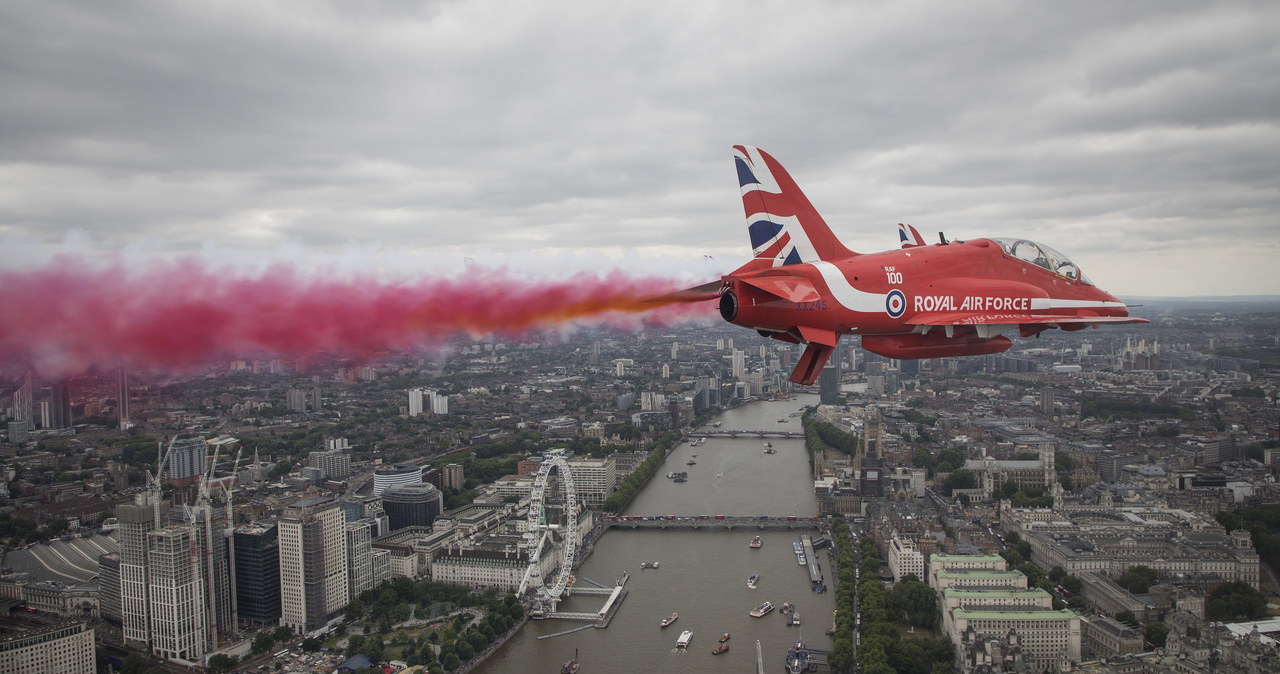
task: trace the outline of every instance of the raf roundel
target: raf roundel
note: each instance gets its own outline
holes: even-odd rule
[[[892,318],[899,318],[904,314],[907,302],[904,293],[897,289],[893,289],[886,294],[885,308],[888,315]]]

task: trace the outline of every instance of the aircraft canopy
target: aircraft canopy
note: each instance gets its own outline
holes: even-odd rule
[[[1053,248],[1027,239],[1005,238],[994,238],[993,240],[1001,246],[1006,254],[1024,261],[1041,267],[1072,280],[1077,280],[1087,285],[1093,285],[1076,264],[1060,252]]]

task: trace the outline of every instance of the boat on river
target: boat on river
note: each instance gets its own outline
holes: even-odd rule
[[[691,640],[693,635],[693,631],[683,631],[680,636],[676,643],[677,648],[682,648],[687,647]]]
[[[761,548],[763,544],[762,538],[758,535],[753,537],[749,544],[749,547],[755,549]]]
[[[807,669],[809,662],[809,654],[807,649],[802,641],[798,641],[792,649],[788,651],[785,661],[786,670],[791,674],[799,674]]]
[[[562,667],[561,674],[574,674],[578,671],[580,666],[578,660],[578,650],[575,648],[575,657],[563,663]]]
[[[772,611],[773,611],[774,607],[771,602],[765,601],[757,607],[749,612],[752,617],[762,617]]]
[[[720,643],[711,653],[715,655],[723,654],[725,652],[729,649],[729,645],[726,643]]]
[[[752,589],[756,589],[760,574],[757,572],[751,575],[748,579],[746,584],[748,588]]]
[[[679,616],[678,612],[673,612],[668,616],[660,621],[660,628],[665,628],[676,621]]]
[[[730,640],[730,633],[725,633],[720,637],[719,642],[722,643],[726,642]]]

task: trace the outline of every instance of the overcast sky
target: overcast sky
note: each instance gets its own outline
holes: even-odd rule
[[[911,222],[930,239],[1018,235],[1046,242],[1073,257],[1099,286],[1119,295],[1271,294],[1280,286],[1280,2],[1218,2],[579,2],[69,2],[0,2],[0,271],[38,267],[62,252],[137,263],[174,254],[250,268],[282,260],[319,273],[446,274],[462,270],[465,260],[552,275],[589,268],[707,280],[745,261],[749,249],[730,152],[734,144],[759,145],[780,160],[851,249],[873,251],[896,247],[896,222]]]

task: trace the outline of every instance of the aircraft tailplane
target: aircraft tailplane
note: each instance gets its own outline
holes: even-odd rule
[[[780,163],[759,148],[739,145],[734,147],[734,156],[753,255],[756,260],[767,260],[772,267],[838,259],[856,254],[842,244]]]

